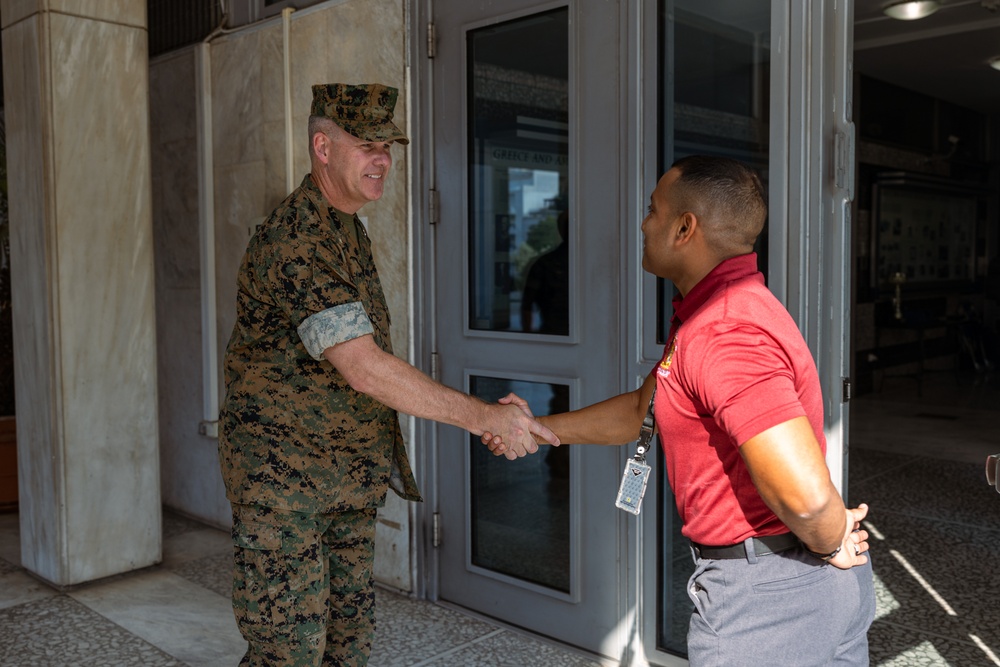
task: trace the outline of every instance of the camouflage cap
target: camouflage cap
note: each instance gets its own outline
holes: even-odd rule
[[[311,109],[311,115],[329,118],[350,134],[365,141],[395,141],[405,145],[410,141],[401,130],[392,122],[393,112],[398,93],[396,88],[379,84],[362,84],[356,85],[335,83],[312,86],[313,98]]]

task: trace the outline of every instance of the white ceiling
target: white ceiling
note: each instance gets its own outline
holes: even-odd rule
[[[882,10],[889,0],[855,0],[854,66],[856,71],[871,77],[982,112],[991,113],[1000,112],[1000,72],[989,67],[987,63],[993,56],[1000,56],[1000,0],[943,0],[940,10],[926,18],[910,21],[901,21],[886,17]]]

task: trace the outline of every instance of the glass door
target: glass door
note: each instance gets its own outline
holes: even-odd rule
[[[621,384],[621,244],[619,240],[617,53],[580,47],[583,42],[614,43],[619,15],[612,2],[543,3],[515,0],[503,3],[441,0],[433,4],[437,49],[433,66],[434,170],[440,204],[440,221],[435,225],[434,262],[436,351],[442,382],[492,401],[512,391],[527,399],[536,415],[563,411],[617,394]],[[447,426],[438,428],[439,597],[592,651],[613,655],[619,650],[619,537],[624,519],[612,504],[620,471],[620,448],[591,446],[542,447],[538,454],[514,461],[493,457],[476,438]]]
[[[660,129],[657,173],[663,173],[676,159],[695,154],[737,158],[758,170],[767,186],[770,155],[771,0],[742,0],[738,3],[706,3],[699,0],[660,0],[658,4],[658,37],[661,57],[657,68],[660,105],[658,123]],[[657,576],[655,623],[650,624],[657,650],[685,657],[688,622],[693,606],[684,588],[694,569],[688,540],[681,535],[681,526],[660,456],[657,481],[660,503],[658,532],[664,566]],[[650,293],[655,294],[655,320],[646,324],[643,350],[648,366],[659,360],[669,327],[674,289],[667,281],[646,275],[644,279]],[[761,272],[768,274],[767,235],[762,233],[755,248]]]
[[[646,37],[659,48],[642,50],[647,75],[641,97],[656,113],[646,124],[658,127],[658,148],[648,181],[652,183],[675,159],[694,153],[731,156],[759,169],[769,191],[769,215],[765,233],[757,242],[758,263],[771,289],[795,318],[816,359],[824,394],[828,466],[838,487],[846,481],[845,456],[849,306],[850,203],[854,180],[853,126],[851,122],[851,32],[853,4],[814,0],[730,0],[708,3],[692,0],[643,0],[642,6],[658,16],[654,34]],[[687,540],[683,538],[663,469],[659,471],[657,493],[659,514],[645,517],[644,563],[660,562],[658,571],[642,571],[642,595],[647,602],[642,618],[644,647],[650,664],[667,664],[686,653],[686,636],[691,606],[685,587],[693,567]],[[638,373],[659,358],[670,315],[671,286],[646,275],[641,278],[639,295],[643,313],[654,312],[656,318],[643,318]]]

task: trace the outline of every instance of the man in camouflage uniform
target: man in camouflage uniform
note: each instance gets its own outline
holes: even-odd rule
[[[380,198],[392,163],[390,145],[409,141],[391,119],[398,91],[385,85],[314,85],[309,130],[312,171],[257,230],[250,243],[238,274],[237,320],[225,355],[226,397],[221,415],[220,460],[228,496],[233,508],[234,572],[233,605],[239,627],[250,646],[240,665],[366,665],[374,634],[373,564],[376,508],[383,506],[388,487],[406,499],[420,499],[405,453],[396,410],[462,427],[477,435],[487,431],[503,434],[508,459],[537,450],[532,432],[552,442],[555,435],[513,405],[489,404],[441,385],[392,354],[389,315],[366,231],[355,213],[365,204]]]

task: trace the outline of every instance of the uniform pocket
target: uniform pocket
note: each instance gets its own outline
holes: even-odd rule
[[[711,561],[699,559],[694,572],[688,581],[686,591],[695,608],[690,621],[691,629],[712,636],[717,634],[715,625],[712,619],[712,608],[713,596],[708,589],[722,591],[722,587],[712,586],[713,577],[719,574],[716,570],[712,568]]]
[[[277,591],[274,584],[277,562],[281,547],[281,534],[279,528],[256,522],[238,522],[233,526],[234,561],[233,606],[237,622],[242,634],[249,639],[253,637],[256,641],[271,642],[274,636],[272,612]]]
[[[277,527],[257,522],[241,522],[233,526],[233,538],[234,544],[237,548],[266,551],[278,551],[281,547],[281,531]]]
[[[800,571],[793,575],[765,581],[760,581],[753,584],[754,593],[764,594],[781,593],[802,588],[816,586],[832,576],[831,565],[825,564],[819,565],[803,564],[804,571]]]

